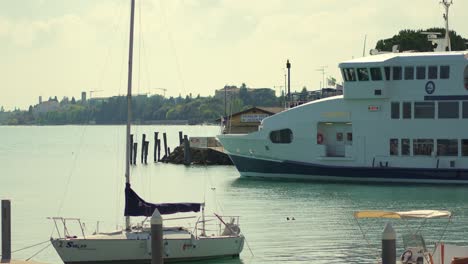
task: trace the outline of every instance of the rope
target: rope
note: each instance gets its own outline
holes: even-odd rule
[[[46,249],[51,245],[53,244],[49,244],[47,245],[37,252],[27,259],[25,260],[28,261],[29,261],[29,260],[37,255]]]
[[[47,242],[50,242],[50,240],[47,240],[36,244],[25,247],[11,252],[12,253],[14,253],[27,249],[43,244]],[[2,256],[1,254],[0,256]]]

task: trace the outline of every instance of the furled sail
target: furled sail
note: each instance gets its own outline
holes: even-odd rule
[[[199,212],[202,205],[201,203],[167,203],[155,204],[149,203],[143,200],[136,192],[132,190],[130,184],[127,182],[125,190],[125,209],[124,216],[151,216],[156,208],[161,215],[167,214],[171,214],[183,212]]]

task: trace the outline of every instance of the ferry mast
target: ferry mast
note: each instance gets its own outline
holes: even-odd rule
[[[449,24],[448,20],[449,14],[449,9],[452,4],[453,4],[453,0],[442,0],[440,3],[444,5],[445,11],[445,12],[443,15],[443,17],[445,21],[445,39],[446,49],[448,46],[448,51],[451,51],[451,45],[449,33]]]

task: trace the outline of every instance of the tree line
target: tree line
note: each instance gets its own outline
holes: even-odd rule
[[[226,105],[224,96],[192,97],[192,95],[166,98],[160,95],[139,95],[132,97],[132,120],[137,123],[150,123],[154,121],[162,122],[166,121],[183,120],[190,124],[213,123],[225,113],[232,113],[244,110],[254,106],[261,106],[272,107],[281,105],[281,97],[277,97],[272,89],[249,89],[244,83],[240,88],[228,86],[238,88],[237,92],[228,94]],[[38,105],[32,106],[26,111],[17,110],[10,112],[2,112],[9,116],[5,119],[0,112],[0,124],[9,125],[53,125],[76,124],[125,124],[127,119],[127,96],[115,96],[108,98],[94,98],[83,102],[65,97],[59,102],[56,97]],[[47,111],[43,110],[42,104],[48,107]]]

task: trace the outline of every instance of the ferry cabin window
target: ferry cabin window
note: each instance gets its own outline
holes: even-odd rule
[[[415,108],[414,113],[414,118],[429,119],[434,118],[435,116],[435,103],[433,102],[415,102],[414,105]]]
[[[357,69],[358,79],[360,81],[369,81],[369,73],[367,68],[359,68]]]
[[[356,74],[354,69],[352,68],[346,68],[345,70],[344,68],[344,73],[345,81],[356,81]]]
[[[403,156],[409,156],[410,154],[410,139],[401,139],[402,153]]]
[[[403,119],[411,119],[412,117],[412,111],[411,102],[403,102]]]
[[[456,139],[437,139],[437,156],[458,156],[458,140]]]
[[[372,81],[381,81],[382,79],[382,75],[381,68],[370,68],[371,77]]]
[[[449,79],[450,77],[450,66],[440,66],[440,79]]]
[[[437,79],[438,77],[438,67],[436,66],[429,66],[428,69],[428,79]]]
[[[458,119],[459,117],[459,103],[457,102],[439,102],[438,105],[438,118],[453,118]]]
[[[468,156],[468,139],[462,139],[462,156]]]
[[[412,66],[408,66],[404,68],[404,79],[407,80],[413,80],[414,78],[414,67]]]
[[[391,105],[391,118],[394,119],[399,119],[400,117],[400,103],[398,102],[392,102]]]
[[[293,134],[291,130],[289,129],[284,129],[280,130],[272,131],[270,134],[270,139],[272,142],[273,143],[290,143],[292,142]]]
[[[431,156],[434,148],[434,143],[433,139],[414,139],[413,142],[413,147],[414,155],[425,156]]]
[[[394,156],[397,155],[398,155],[398,139],[390,139],[390,155]]]
[[[402,78],[402,67],[398,66],[394,66],[396,67],[393,67],[393,80],[401,80]]]
[[[389,67],[384,67],[385,75],[386,80],[389,81],[391,78],[390,79],[391,75],[391,68]]]
[[[424,66],[417,66],[416,69],[416,79],[421,80],[426,79],[426,67]]]
[[[468,101],[463,101],[462,104],[462,118],[467,119],[468,117]]]

